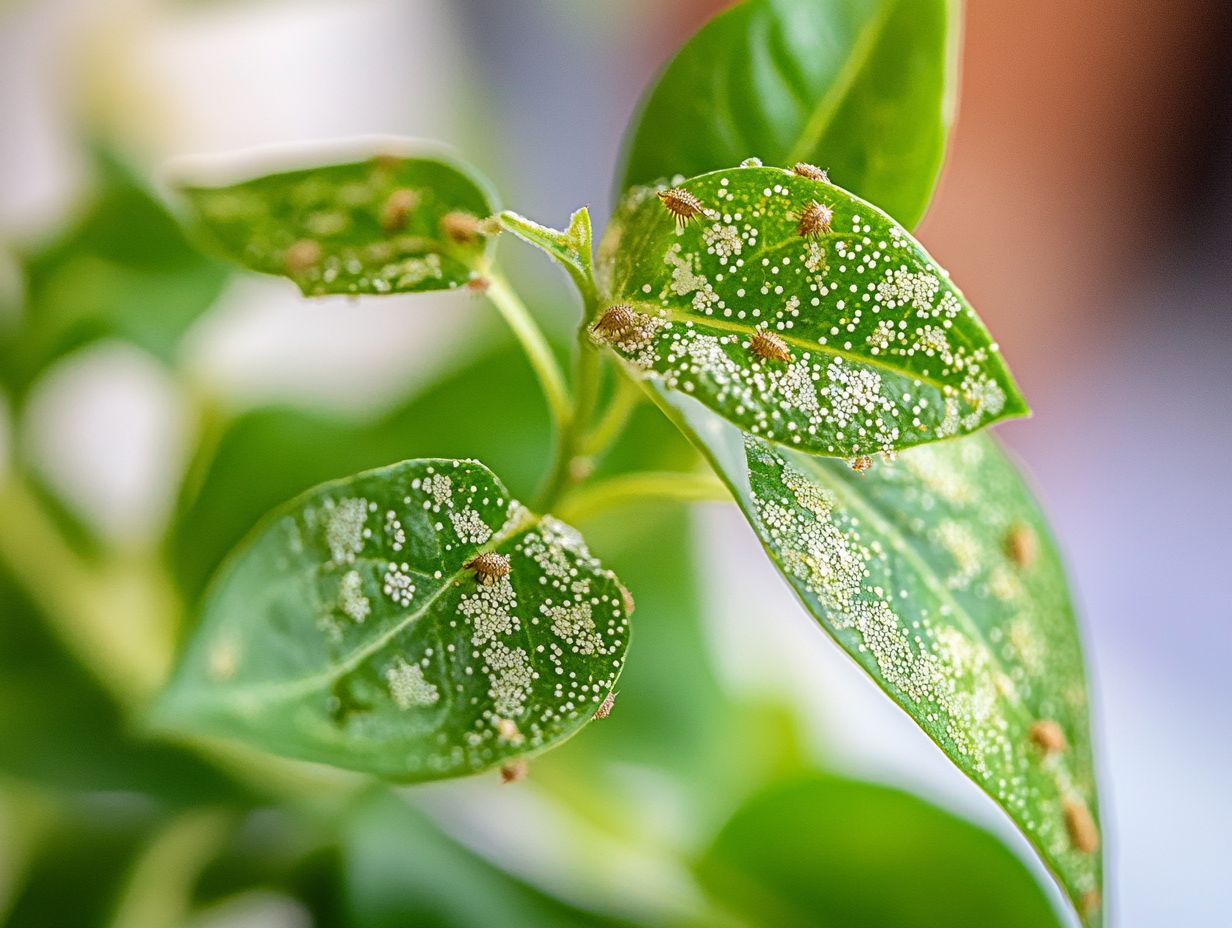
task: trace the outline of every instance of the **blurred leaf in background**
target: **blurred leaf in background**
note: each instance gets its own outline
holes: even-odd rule
[[[959,7],[955,0],[746,0],[712,19],[676,54],[644,101],[627,141],[617,195],[632,187],[729,168],[755,156],[767,164],[788,168],[803,161],[829,170],[836,183],[878,206],[910,230],[923,215],[939,173],[954,107]]]
[[[758,924],[787,928],[956,928],[962,926],[995,926],[999,928],[1059,928],[1060,924],[1040,886],[1021,862],[994,836],[913,796],[895,789],[829,776],[778,783],[740,807],[699,861],[696,869],[703,886],[726,905]]]
[[[177,222],[122,163],[107,153],[96,153],[95,186],[71,225],[52,241],[18,258],[24,277],[23,304],[12,326],[0,329],[0,376],[17,405],[39,375],[57,359],[93,341],[113,337],[128,341],[166,363],[172,362],[184,331],[220,296],[228,271],[190,245]]]

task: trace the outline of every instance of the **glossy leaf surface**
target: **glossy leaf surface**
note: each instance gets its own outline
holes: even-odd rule
[[[740,432],[692,402],[655,392],[664,409],[699,444],[728,485],[773,562],[817,622],[929,736],[958,767],[986,791],[1016,822],[1079,908],[1098,924],[1101,865],[1098,812],[1082,648],[1060,558],[1032,497],[1010,461],[991,439],[980,436],[913,449],[860,475],[839,462],[779,448]]]
[[[946,0],[747,0],[718,16],[701,29],[666,68],[631,126],[619,191],[676,177],[694,176],[757,157],[769,164],[811,163],[829,169],[837,182],[877,205],[911,229],[923,215],[939,173],[952,114],[957,81],[954,51],[959,24],[958,3]]]
[[[204,603],[202,623],[158,711],[159,722],[246,740],[266,750],[410,781],[465,775],[553,745],[582,728],[615,684],[628,643],[627,619],[617,580],[590,556],[577,532],[554,519],[530,514],[482,464],[429,459],[410,461],[321,486],[274,512],[224,567]],[[480,553],[495,559],[484,573],[471,564]]]
[[[483,222],[495,210],[493,194],[473,170],[445,156],[422,157],[387,152],[359,161],[274,173],[236,183],[208,186],[184,183],[180,188],[207,234],[225,255],[254,271],[289,277],[305,295],[401,293],[449,289],[461,286],[488,268],[490,245]]]
[[[992,835],[917,798],[891,788],[828,776],[815,776],[778,784],[752,798],[736,811],[696,867],[704,887],[727,907],[747,916],[753,924],[819,928],[949,928],[983,925],[1005,928],[1059,928],[1060,924],[1044,893],[1023,864]]]
[[[693,178],[672,191],[636,191],[610,229],[600,252],[601,283],[607,304],[628,307],[632,318],[618,326],[601,317],[593,331],[620,355],[673,390],[690,394],[749,433],[817,455],[853,457],[907,447],[969,432],[1028,410],[988,331],[956,288],[916,241],[886,215],[834,185],[777,168],[742,167]]]

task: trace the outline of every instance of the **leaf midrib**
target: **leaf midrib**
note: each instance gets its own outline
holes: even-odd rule
[[[913,382],[926,385],[944,393],[945,389],[952,386],[934,378],[874,359],[797,336],[787,331],[774,330],[774,334],[790,345],[805,351],[818,353],[866,365],[909,379]],[[695,326],[706,326],[724,331],[750,335],[757,331],[757,326],[706,316],[699,316],[656,303],[634,302],[633,307],[650,315],[667,316],[673,321],[691,324]]]
[[[321,685],[330,683],[357,667],[413,623],[424,617],[443,596],[454,588],[456,582],[468,573],[466,566],[461,566],[448,576],[437,590],[416,610],[406,614],[389,628],[370,641],[358,647],[340,661],[326,670],[309,676],[276,683],[263,683],[226,689],[227,701],[236,702],[256,694],[275,694],[285,698],[309,692]],[[494,550],[514,538],[536,527],[542,520],[542,516],[530,514],[515,525],[498,534],[486,545],[476,547],[475,553]]]

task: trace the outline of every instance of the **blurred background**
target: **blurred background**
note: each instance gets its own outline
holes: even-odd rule
[[[318,449],[323,459],[289,480],[310,482],[419,452],[503,458],[511,484],[534,482],[547,433],[541,414],[521,430],[492,419],[477,437],[449,424],[450,373],[463,357],[474,372],[520,366],[483,303],[458,295],[303,304],[288,284],[223,272],[179,247],[155,216],[142,228],[106,215],[145,215],[124,177],[155,185],[168,159],[269,143],[391,133],[446,140],[492,176],[510,207],[555,226],[583,203],[603,222],[623,129],[645,85],[680,43],[725,3],[713,0],[43,0],[8,0],[0,7],[0,333],[16,331],[24,313],[49,312],[49,334],[6,354],[0,449],[23,462],[75,546],[134,554],[167,547],[178,580],[191,592],[255,513],[289,495],[273,471],[301,467],[293,449]],[[1232,562],[1232,497],[1224,478],[1232,442],[1232,6],[1219,0],[1141,3],[981,0],[967,9],[959,119],[937,198],[918,234],[984,315],[1036,412],[997,431],[1025,462],[1068,558],[1091,659],[1113,917],[1122,926],[1228,924],[1232,730],[1222,678],[1232,649],[1232,602],[1222,582]],[[425,789],[408,815],[426,816],[468,856],[441,874],[499,864],[539,892],[607,905],[628,919],[689,893],[656,854],[719,813],[671,785],[669,773],[702,770],[703,793],[721,794],[702,741],[725,730],[703,704],[712,690],[777,717],[789,705],[799,753],[848,776],[906,788],[997,833],[1025,860],[1026,852],[998,813],[802,614],[736,511],[712,505],[670,525],[709,568],[695,610],[684,565],[628,560],[646,632],[629,665],[661,646],[682,679],[660,675],[627,696],[626,721],[544,775],[542,793],[459,783]],[[232,820],[161,792],[173,778],[184,794],[225,804],[232,785],[179,757],[120,741],[100,745],[102,773],[76,749],[115,721],[70,687],[23,689],[24,676],[69,674],[21,622],[30,607],[11,596],[0,619],[0,719],[31,739],[0,744],[17,761],[0,765],[0,908],[40,923],[30,897],[55,834],[49,784],[73,794],[79,830],[52,857],[65,875],[130,859],[101,842],[117,819],[139,818],[146,786],[127,779],[146,768],[155,794],[184,812],[132,857],[123,895],[193,861]],[[568,822],[546,794],[560,791],[571,762],[611,780],[648,845],[619,847],[601,808]],[[219,892],[244,903],[198,924],[305,925],[318,915],[309,892]],[[576,311],[553,268],[507,243],[501,253],[551,327],[563,333]],[[370,879],[406,846],[374,826],[346,854]],[[601,526],[591,547],[639,549],[637,526]],[[296,842],[258,814],[237,827],[252,840]],[[219,455],[199,468],[193,454],[202,434]],[[219,864],[210,873],[218,887],[244,884]],[[525,373],[510,388],[538,403]],[[187,471],[195,498],[176,498]],[[18,255],[44,255],[23,273]]]

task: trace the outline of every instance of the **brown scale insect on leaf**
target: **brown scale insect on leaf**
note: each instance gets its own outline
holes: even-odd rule
[[[1093,889],[1086,892],[1081,899],[1081,905],[1083,914],[1088,917],[1092,916],[1102,906],[1102,897],[1099,890]]]
[[[479,240],[481,233],[481,224],[479,219],[472,214],[461,211],[453,211],[444,215],[440,221],[441,230],[447,238],[458,244],[471,245]]]
[[[475,276],[468,280],[466,287],[469,292],[476,295],[483,295],[490,289],[491,283],[489,278],[481,276]]]
[[[811,164],[802,162],[797,162],[793,168],[793,172],[799,176],[818,181],[829,183],[828,171]]]
[[[1016,565],[1022,568],[1030,567],[1035,561],[1038,551],[1038,543],[1034,532],[1029,526],[1022,524],[1016,524],[1010,528],[1005,537],[1005,549],[1007,554]]]
[[[387,232],[391,233],[400,231],[406,228],[410,216],[418,205],[420,197],[416,191],[403,187],[392,192],[387,199],[382,209],[380,220],[382,228]]]
[[[615,691],[610,691],[601,704],[596,710],[593,716],[593,720],[600,720],[605,719],[609,716],[612,709],[617,695]]]
[[[1059,724],[1052,720],[1042,720],[1034,723],[1029,730],[1031,740],[1046,753],[1057,753],[1065,751],[1068,745],[1063,729]]]
[[[693,194],[681,188],[673,188],[657,194],[666,209],[675,219],[677,229],[682,229],[694,219],[704,213],[704,207],[700,200]]]
[[[593,333],[607,340],[617,340],[623,336],[636,325],[637,314],[628,304],[617,304],[607,309],[602,315],[592,326]]]
[[[502,765],[500,769],[500,776],[502,784],[510,784],[525,779],[529,773],[529,762],[524,758],[520,758]]]
[[[792,356],[786,343],[778,334],[761,329],[757,329],[750,339],[750,347],[754,354],[763,359],[790,363]]]
[[[872,456],[862,455],[851,460],[850,465],[851,469],[858,474],[862,474],[868,471],[874,465]]]
[[[622,584],[618,584],[626,614],[626,616],[630,616],[634,613],[635,607],[635,601],[633,596],[629,589]]]
[[[806,238],[815,238],[831,232],[831,227],[833,212],[829,207],[814,200],[802,211],[797,230],[800,236]]]
[[[478,555],[465,563],[463,567],[474,571],[477,579],[488,586],[500,578],[507,577],[511,569],[510,560],[507,556],[498,554],[494,552],[486,552]]]
[[[308,239],[302,239],[291,245],[284,254],[284,264],[288,273],[293,277],[302,277],[318,265],[322,259],[323,253],[320,244],[314,240]]]
[[[1076,850],[1085,854],[1095,853],[1100,848],[1100,837],[1099,830],[1086,804],[1077,799],[1066,799],[1063,808],[1065,822],[1071,843]]]

